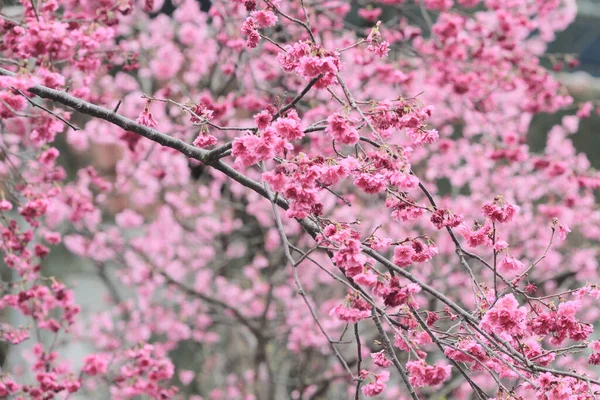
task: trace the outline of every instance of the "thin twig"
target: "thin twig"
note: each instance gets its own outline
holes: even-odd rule
[[[402,366],[397,358],[391,342],[381,323],[381,321],[375,308],[373,308],[372,311],[373,320],[382,340],[383,347],[390,358],[391,358],[392,362],[400,374],[402,380],[408,390],[410,395],[413,400],[420,400],[414,388],[410,382],[408,376],[406,369]]]
[[[19,89],[13,88],[22,96],[34,107],[39,108],[53,116],[71,128],[75,131],[81,130],[80,129],[80,128],[74,125],[62,117],[47,108],[42,105],[38,104],[32,100],[25,94]]]
[[[358,322],[354,324],[354,333],[356,341],[357,351],[357,380],[355,394],[355,400],[359,400],[360,394],[360,388],[362,381],[360,377],[361,373],[362,361],[362,356],[361,341],[359,333],[359,324]]]

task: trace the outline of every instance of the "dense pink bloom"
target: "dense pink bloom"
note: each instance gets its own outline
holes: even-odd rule
[[[399,245],[394,249],[394,253],[393,260],[396,265],[400,267],[405,267],[411,265],[416,254],[415,250],[414,250],[412,245]]]
[[[437,229],[441,229],[444,227],[456,228],[463,220],[463,215],[455,215],[448,210],[442,209],[438,209],[432,214],[431,221],[435,225]]]
[[[376,396],[380,394],[384,391],[386,387],[386,383],[389,379],[390,372],[386,371],[382,371],[378,374],[369,374],[366,379],[368,383],[364,384],[361,389],[364,395],[368,397]]]
[[[527,329],[526,322],[526,318],[527,312],[525,307],[520,307],[513,294],[508,294],[497,301],[493,308],[487,311],[481,320],[480,327],[488,332],[501,333],[506,333],[512,336],[520,336],[524,335]]]
[[[334,113],[327,118],[327,122],[328,124],[325,132],[332,136],[335,141],[339,143],[351,145],[356,144],[359,140],[359,135],[356,129],[350,124],[348,120],[339,114],[338,113]]]
[[[513,256],[507,255],[500,263],[498,267],[498,271],[502,273],[509,273],[521,271],[524,267],[523,263],[521,262]]]
[[[463,223],[457,227],[457,231],[467,240],[467,244],[471,247],[486,246],[492,246],[492,240],[490,235],[492,228],[492,224],[487,222],[482,226],[478,226],[474,229],[470,228]]]
[[[355,308],[347,307],[341,306],[343,305],[339,305],[330,310],[330,315],[334,316],[343,321],[350,323],[355,323],[359,321],[370,317],[371,313],[369,310],[363,310]]]
[[[101,355],[93,354],[86,357],[83,362],[82,372],[88,375],[92,376],[99,375],[105,375],[108,371],[108,357]]]
[[[383,368],[386,368],[392,365],[392,361],[388,360],[383,349],[379,352],[375,353],[371,353],[371,358],[373,359],[373,363]]]
[[[252,11],[251,15],[257,28],[261,29],[270,27],[275,25],[278,19],[276,15],[271,11]]]
[[[367,193],[373,194],[381,192],[385,190],[387,185],[384,175],[377,173],[369,173],[365,172],[359,174],[354,181],[355,185]]]
[[[435,386],[440,384],[450,378],[451,372],[451,366],[444,364],[429,365],[420,360],[421,361],[411,361],[406,364],[406,368],[409,374],[409,381],[414,387]]]
[[[399,279],[395,277],[390,280],[389,286],[385,288],[381,294],[384,299],[384,304],[391,307],[399,306],[408,303],[412,303],[413,295],[421,291],[421,287],[414,283],[410,283],[405,286],[402,286]]]
[[[202,148],[213,146],[217,143],[217,138],[209,134],[204,133],[200,133],[193,142],[193,145]]]
[[[254,164],[260,161],[271,159],[288,147],[285,141],[275,135],[274,131],[264,131],[261,137],[249,133],[235,139],[232,145],[232,154],[236,159],[236,163],[246,167]]]
[[[289,72],[294,71],[308,80],[322,76],[316,83],[314,87],[321,88],[325,88],[331,85],[335,82],[337,73],[341,71],[341,63],[338,54],[324,51],[320,48],[305,42],[299,42],[292,45],[286,45],[284,48],[286,52],[278,54],[278,59],[284,70]],[[315,53],[320,55],[312,55]]]
[[[369,271],[370,272],[363,272],[353,276],[354,281],[358,284],[363,285],[369,287],[375,286],[378,282],[378,278],[377,274],[373,273]]]
[[[300,124],[300,119],[295,111],[293,110],[288,113],[286,117],[276,119],[271,125],[272,128],[279,137],[289,140],[294,140],[302,138],[304,134]]]
[[[252,17],[248,17],[244,22],[242,26],[242,32],[246,37],[246,47],[253,48],[257,47],[258,43],[260,39],[260,34],[258,33],[256,25],[254,20]]]
[[[273,116],[271,114],[268,110],[264,110],[254,116],[254,120],[256,124],[259,129],[265,129],[269,124],[272,120]]]
[[[448,347],[444,350],[444,354],[448,357],[456,361],[467,363],[475,363],[479,360],[480,361],[484,361],[488,359],[486,352],[482,346],[478,344],[475,340],[462,340],[458,346],[459,350]]]
[[[518,212],[519,208],[507,202],[500,196],[497,196],[493,202],[488,202],[482,206],[482,211],[484,215],[488,217],[493,221],[501,223],[510,222]]]

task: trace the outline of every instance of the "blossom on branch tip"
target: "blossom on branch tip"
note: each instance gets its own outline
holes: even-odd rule
[[[506,201],[502,196],[498,196],[491,202],[485,203],[482,207],[482,212],[485,216],[489,217],[492,221],[500,223],[510,222],[514,217],[518,211],[519,207],[511,204]]]
[[[327,118],[327,122],[328,124],[325,132],[331,136],[336,142],[349,145],[353,145],[359,142],[359,135],[356,129],[350,124],[348,120],[339,114],[338,113],[334,113]]]

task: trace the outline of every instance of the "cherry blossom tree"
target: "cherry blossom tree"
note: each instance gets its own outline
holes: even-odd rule
[[[373,396],[388,399],[596,399],[600,391],[600,345],[593,325],[599,314],[598,242],[600,238],[599,175],[571,142],[580,120],[594,113],[595,103],[576,104],[552,71],[577,64],[572,57],[553,55],[550,66],[544,49],[576,16],[575,0],[216,0],[211,3],[192,0],[24,0],[2,8],[0,16],[0,251],[14,278],[2,283],[0,308],[21,315],[27,325],[1,324],[0,337],[27,362],[4,364],[0,378],[0,396],[18,399],[51,399],[104,394],[113,398],[268,399],[360,399]],[[100,313],[81,309],[71,287],[48,273],[49,254],[63,247],[82,261],[107,288]],[[526,144],[532,117],[566,110],[570,113],[547,133],[545,150],[534,154]],[[91,350],[82,360],[70,359],[63,350],[70,343],[86,343]]]

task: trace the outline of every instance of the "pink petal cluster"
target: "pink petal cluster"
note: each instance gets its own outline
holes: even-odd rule
[[[334,113],[327,118],[327,122],[328,124],[325,132],[331,136],[336,142],[349,145],[353,145],[359,142],[359,135],[357,131],[351,123],[345,118],[338,113]]]
[[[527,331],[526,316],[527,318],[527,311],[525,307],[520,307],[513,294],[509,294],[498,299],[494,306],[485,313],[480,323],[481,328],[488,332],[501,333],[505,333],[511,336],[520,337],[524,335]]]
[[[417,361],[410,361],[406,364],[406,368],[409,374],[409,382],[415,387],[435,386],[439,385],[451,377],[451,366],[446,364],[439,363],[435,365],[429,365],[421,360]]]
[[[387,371],[382,371],[376,375],[371,373],[367,375],[367,379],[368,383],[364,384],[361,389],[364,395],[368,397],[376,396],[380,394],[385,390],[386,386],[386,382],[389,381],[390,373]]]
[[[485,203],[482,207],[482,213],[493,221],[500,223],[510,222],[514,217],[520,208],[511,204],[505,201],[501,196],[497,196],[492,202]]]

